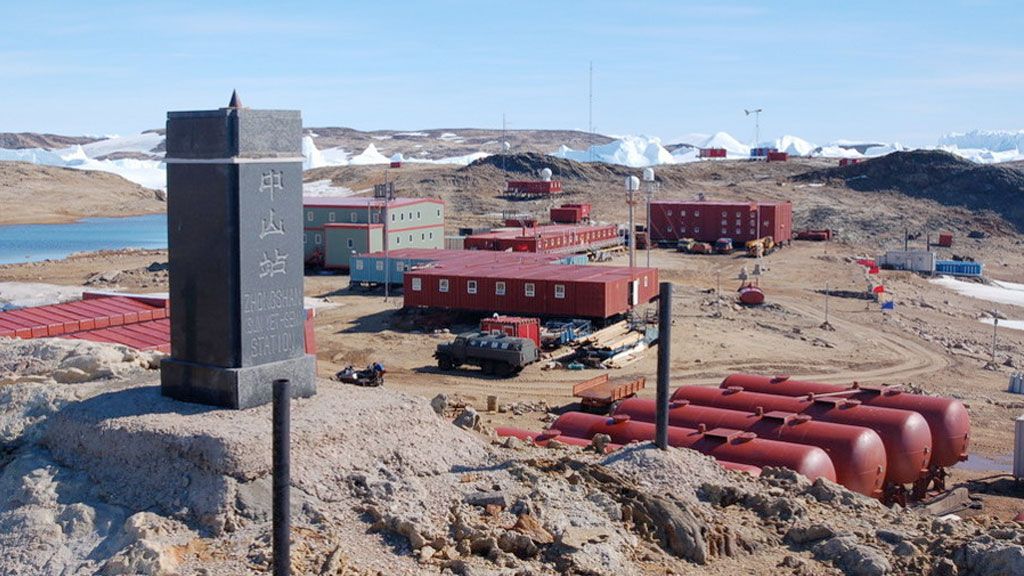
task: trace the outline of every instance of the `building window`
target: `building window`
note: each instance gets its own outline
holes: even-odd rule
[[[380,219],[380,214],[378,213],[373,213],[372,216],[372,222],[375,223],[379,223]]]
[[[672,210],[666,210],[666,215],[670,217],[671,217],[673,213]]]
[[[350,211],[350,222],[355,223],[358,221],[358,217],[356,212],[352,211],[351,213]]]
[[[726,219],[722,219],[721,223],[723,226],[727,225],[727,221]]]
[[[565,286],[561,284],[556,284],[554,288],[554,297],[557,299],[565,299]]]
[[[438,209],[437,212],[437,216],[440,217],[441,217],[441,209]]]
[[[724,226],[721,230],[722,235],[723,234],[727,234],[727,230]]]
[[[360,259],[356,259],[354,265],[356,270],[363,270],[364,266],[364,262]]]
[[[314,238],[315,240],[315,244],[322,244],[322,236],[320,233],[316,233]]]
[[[412,242],[413,240],[413,234],[409,234],[408,239],[409,242]]]
[[[534,297],[535,293],[535,285],[532,283],[526,283],[524,286],[524,293],[526,297]]]
[[[503,281],[497,281],[495,284],[495,294],[499,296],[504,296],[506,293],[506,283]]]
[[[687,216],[686,215],[686,210],[681,210],[680,215],[683,217]]]
[[[467,280],[467,294],[477,294],[477,280]]]
[[[686,226],[681,226],[680,228],[680,232],[683,233],[687,232],[686,231]]]
[[[336,221],[336,215],[333,211],[328,214],[328,221],[332,223]]]
[[[433,237],[433,232],[429,232],[429,239],[433,239],[434,235]]]
[[[395,238],[396,244],[400,244],[401,242],[401,236],[397,234]]]
[[[695,234],[699,234],[701,230],[700,227],[696,227],[695,226],[694,231]]]
[[[391,216],[391,221],[394,222],[396,221],[396,217],[394,213],[392,213]]]
[[[694,213],[694,217],[700,217],[700,211],[698,210],[697,209]]]
[[[741,228],[737,227],[735,230],[735,234],[739,235],[740,233],[741,235]]]
[[[399,219],[402,221],[404,221],[404,213],[402,213],[399,215]]]
[[[727,215],[727,211],[722,211],[722,217],[726,217]]]
[[[352,248],[354,248],[354,240],[350,238],[351,239],[347,239],[347,247],[351,249]]]
[[[384,269],[384,265],[383,261],[377,261],[375,265],[377,271],[383,271]]]
[[[307,211],[307,221],[312,222],[314,219],[314,215],[313,211],[309,211],[308,213]]]
[[[416,216],[417,220],[423,219],[420,211],[417,211]]]
[[[667,226],[667,230],[669,233],[673,232],[673,227],[670,225]]]
[[[647,275],[644,275],[643,280],[643,284],[644,288],[647,288],[649,284],[649,280]]]
[[[426,235],[425,233],[421,233],[421,240],[425,240],[426,239]]]
[[[439,292],[443,293],[447,293],[449,290],[449,279],[439,279],[439,283],[438,288]]]
[[[420,278],[413,278],[411,281],[411,286],[413,291],[421,291],[422,287],[422,279]]]

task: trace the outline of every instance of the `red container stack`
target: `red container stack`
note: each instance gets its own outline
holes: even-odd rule
[[[496,332],[507,334],[509,336],[532,339],[538,348],[541,346],[539,320],[534,318],[494,315],[496,316],[482,319],[480,323],[480,331],[489,333]]]

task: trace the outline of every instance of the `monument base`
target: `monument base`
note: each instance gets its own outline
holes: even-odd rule
[[[315,355],[304,355],[297,358],[242,368],[227,368],[193,363],[172,358],[161,360],[161,394],[177,400],[234,409],[246,409],[270,403],[272,399],[272,382],[277,379],[290,379],[293,397],[308,397],[316,394],[315,371]]]

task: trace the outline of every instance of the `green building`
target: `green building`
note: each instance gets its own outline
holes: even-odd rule
[[[415,248],[444,248],[444,202],[438,199],[426,198],[395,198],[386,202],[380,198],[354,197],[304,197],[304,233],[305,261],[331,269],[348,270],[350,257],[354,254],[376,252],[388,249]]]

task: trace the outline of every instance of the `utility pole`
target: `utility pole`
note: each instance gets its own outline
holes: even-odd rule
[[[993,311],[993,336],[991,354],[991,362],[994,367],[996,364],[997,336],[999,318],[996,311]]]
[[[716,316],[721,318],[721,284],[720,280],[721,272],[720,270],[716,270]]]
[[[653,168],[648,167],[643,170],[643,178],[645,183],[646,201],[646,231],[647,235],[646,258],[646,265],[649,269],[651,265],[650,261],[652,238],[651,213],[651,201],[657,185],[655,178],[655,173]]]
[[[829,326],[829,283],[830,282],[826,281],[825,286],[825,324]]]
[[[593,125],[593,62],[591,59],[589,66],[589,81],[588,104],[588,134],[593,135],[594,128]],[[593,162],[593,143],[588,144],[589,160]]]
[[[625,183],[626,185],[629,223],[628,233],[629,263],[630,271],[632,276],[635,261],[635,235],[634,212],[634,195],[639,190],[640,184],[640,180],[635,176],[628,176]]]

